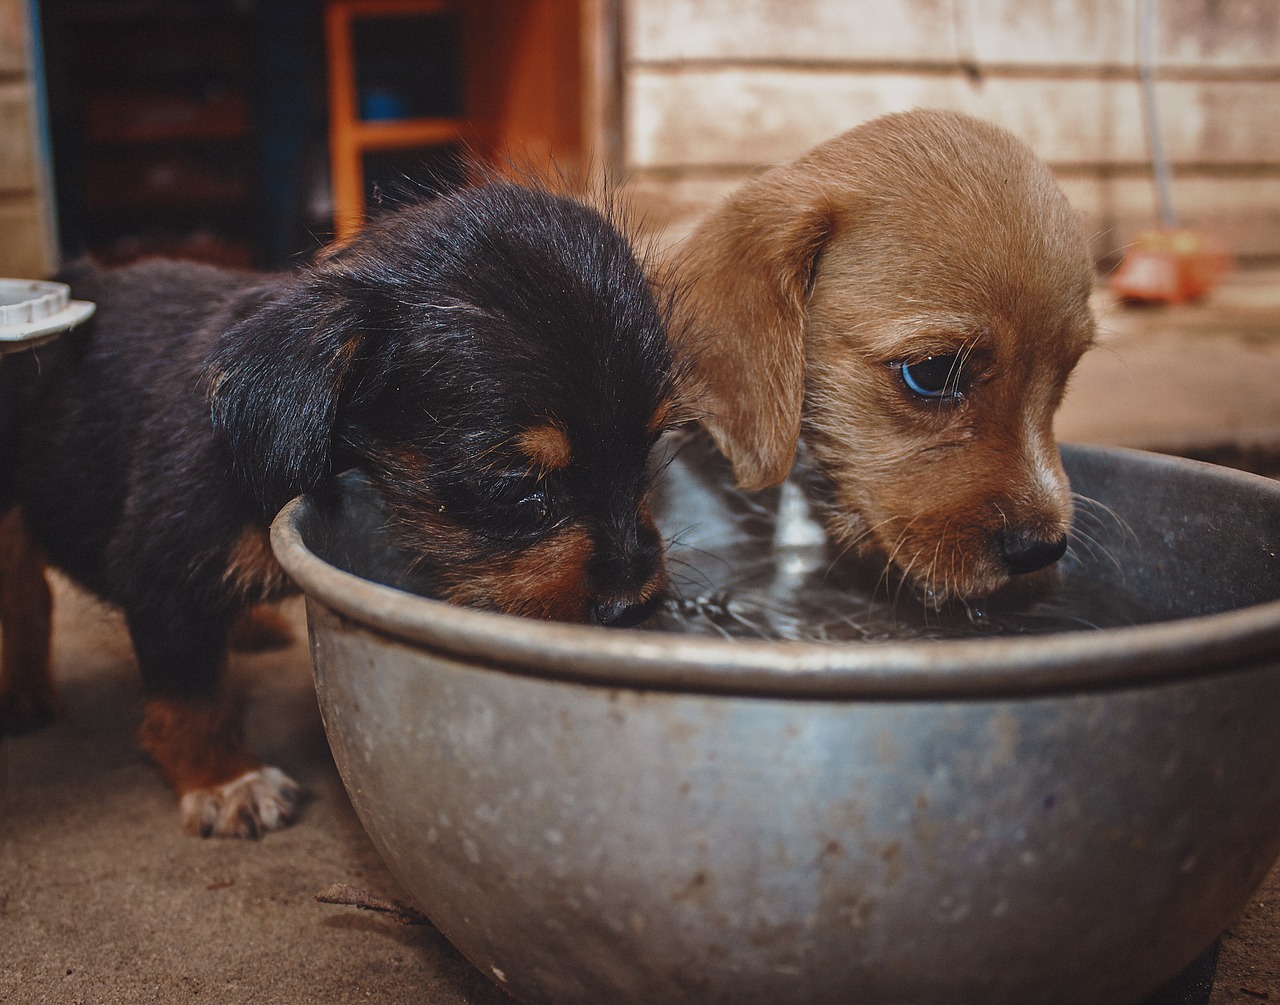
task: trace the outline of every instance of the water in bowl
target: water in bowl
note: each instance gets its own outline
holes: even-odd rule
[[[1169,616],[1118,586],[1071,571],[1069,566],[1015,580],[998,594],[980,600],[950,603],[937,611],[903,584],[870,582],[849,563],[831,562],[825,553],[769,552],[743,544],[696,563],[699,568],[724,563],[723,575],[712,578],[692,571],[689,559],[675,555],[673,595],[645,626],[653,630],[746,639],[804,641],[833,643],[952,639],[996,635],[1029,635],[1126,626],[1161,621]]]
[[[938,611],[909,586],[840,553],[827,540],[813,503],[816,475],[801,470],[779,489],[748,495],[733,488],[729,468],[707,443],[682,444],[677,456],[666,461],[655,508],[667,541],[673,595],[645,626],[652,630],[734,638],[838,643],[952,639],[996,635],[1039,634],[1129,626],[1167,619],[1168,613],[1123,588],[1124,575],[1098,543],[1099,536],[1127,532],[1117,514],[1091,512],[1086,502],[1077,513],[1085,524],[1065,558],[1051,569],[1014,579],[1006,589],[983,600],[949,603]]]

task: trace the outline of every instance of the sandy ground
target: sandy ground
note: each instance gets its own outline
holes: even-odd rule
[[[310,794],[299,824],[255,842],[190,838],[179,829],[173,797],[133,740],[142,699],[128,638],[118,616],[58,579],[55,659],[67,708],[63,721],[35,735],[5,742],[0,850],[0,1002],[28,1005],[111,1005],[194,1002],[245,1003],[409,1002],[451,1005],[509,1002],[429,927],[408,927],[372,913],[317,903],[313,896],[336,882],[393,898],[401,895],[351,810],[328,752],[312,689],[309,657],[304,642],[278,653],[235,657],[233,671],[247,699],[249,746],[296,778]],[[285,607],[305,639],[305,617],[298,601]]]
[[[1178,452],[1223,446],[1256,447],[1280,451],[1280,271],[1241,272],[1206,302],[1175,307],[1125,308],[1098,297],[1099,344],[1084,357],[1074,373],[1055,426],[1059,440],[1113,444]]]
[[[55,657],[67,708],[63,720],[36,735],[0,742],[0,1001],[17,1005],[120,1005],[193,1002],[314,1003],[384,1002],[454,1005],[510,1002],[428,926],[404,926],[382,915],[316,903],[313,895],[340,882],[395,899],[404,897],[363,833],[333,768],[315,704],[305,644],[272,654],[235,657],[233,672],[246,693],[250,746],[299,780],[311,794],[298,825],[257,842],[201,841],[180,833],[172,798],[133,740],[141,698],[131,651],[118,616],[58,581]],[[1280,457],[1280,274],[1237,276],[1210,304],[1184,309],[1107,314],[1103,344],[1083,362],[1058,423],[1062,439],[1169,448],[1244,445]],[[1280,872],[1274,872],[1241,917],[1223,937],[1212,1003],[1280,1001]],[[303,634],[301,605],[285,608]]]

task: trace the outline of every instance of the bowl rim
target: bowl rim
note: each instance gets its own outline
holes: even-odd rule
[[[364,579],[326,562],[306,546],[302,528],[319,514],[315,500],[301,495],[284,506],[271,525],[271,541],[277,559],[308,599],[382,636],[503,672],[615,688],[820,700],[990,699],[1107,690],[1243,671],[1280,663],[1280,599],[1223,612],[1105,630],[947,640],[831,643],[726,639],[541,621],[457,606]],[[1218,478],[1240,479],[1280,496],[1280,483],[1255,475],[1197,461],[1128,448],[1072,445],[1067,449],[1100,457],[1139,457],[1149,465],[1211,469]]]
[[[93,302],[71,299],[68,284],[52,281],[10,278],[0,278],[0,354],[20,351],[36,347],[89,319],[97,309]]]

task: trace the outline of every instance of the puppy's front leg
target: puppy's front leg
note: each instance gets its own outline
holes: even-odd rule
[[[20,510],[15,507],[0,519],[0,683],[0,736],[26,733],[56,718],[59,703],[50,668],[50,646],[52,599],[39,549],[27,534]]]
[[[296,814],[300,797],[299,785],[278,769],[263,765],[244,748],[239,712],[225,694],[221,683],[227,633],[225,620],[176,616],[174,611],[144,612],[129,610],[126,616],[148,696],[138,737],[172,785],[180,801],[180,819],[186,831],[203,836],[253,837],[288,824]]]

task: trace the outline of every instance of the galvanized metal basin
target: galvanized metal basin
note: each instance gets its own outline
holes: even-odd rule
[[[1087,574],[1124,582],[1173,618],[1156,624],[1032,637],[852,645],[741,641],[528,622],[444,605],[379,584],[393,567],[378,543],[376,512],[355,486],[334,509],[296,499],[272,527],[276,554],[307,595],[317,689],[328,737],[352,802],[383,857],[433,921],[476,966],[526,1003],[711,1003],[1135,1003],[1187,965],[1240,911],[1280,851],[1280,484],[1219,468],[1128,450],[1064,448],[1073,487],[1124,517],[1090,529],[1094,546],[1079,558]]]

